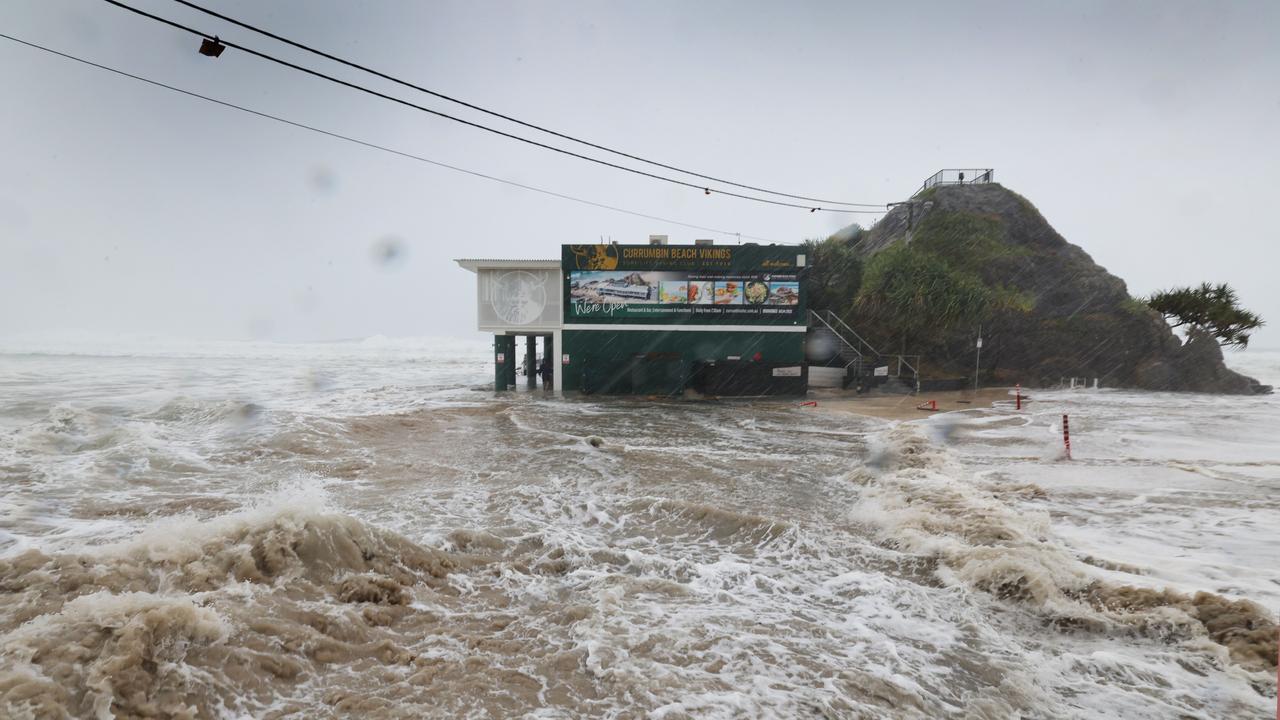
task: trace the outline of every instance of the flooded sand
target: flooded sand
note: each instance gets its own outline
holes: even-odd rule
[[[808,399],[816,403],[815,407],[825,411],[846,412],[888,420],[903,421],[922,420],[935,413],[977,409],[987,409],[996,404],[1002,405],[1014,403],[1014,388],[982,388],[978,390],[938,391],[925,391],[918,395],[875,391],[862,395],[832,389],[812,390]],[[1031,403],[1031,393],[1022,393],[1024,402]]]
[[[1083,392],[1037,394],[1037,411],[982,407],[902,424],[785,403],[568,400],[473,391],[487,371],[483,347],[449,364],[424,361],[419,348],[349,346],[205,348],[159,356],[0,355],[6,401],[0,444],[0,714],[16,717],[920,717],[1270,717],[1275,703],[1275,608],[1280,601],[1280,570],[1270,561],[1280,507],[1274,400]],[[1064,408],[1072,413],[1076,460],[1058,460],[1052,419]]]

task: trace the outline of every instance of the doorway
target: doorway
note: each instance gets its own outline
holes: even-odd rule
[[[552,335],[518,335],[509,338],[508,342],[513,350],[512,355],[518,355],[519,359],[513,368],[517,377],[513,377],[510,385],[517,390],[534,390],[540,387],[545,391],[553,390],[553,368],[552,361],[554,353]],[[523,377],[523,383],[517,378]]]

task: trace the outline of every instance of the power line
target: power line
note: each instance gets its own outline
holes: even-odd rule
[[[267,54],[195,29],[114,0],[102,0],[107,3],[188,33],[218,42],[271,62],[430,114],[491,133],[544,149],[622,171],[702,191],[709,195],[713,193],[771,205],[817,211],[851,214],[880,214],[880,210],[853,210],[818,207],[763,198],[719,189],[713,190],[707,187],[629,167],[554,146],[451,115],[347,81],[326,74]]]
[[[179,4],[280,42],[327,59],[452,103],[544,133],[629,159],[722,184],[773,195],[823,204],[882,209],[883,204],[873,204],[827,200],[775,191],[755,186],[735,182],[685,169],[618,150],[516,118],[404,80],[287,38],[185,0],[172,0]]]
[[[599,208],[643,218],[732,237],[770,243],[775,241],[765,238],[678,221],[589,200],[471,170],[302,123],[204,95],[111,67],[5,34],[0,33],[0,37],[11,41],[89,66],[198,99],[313,132],[406,158],[511,186]]]

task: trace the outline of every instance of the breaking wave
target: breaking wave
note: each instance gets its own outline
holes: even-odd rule
[[[1005,483],[966,475],[945,449],[931,443],[918,426],[903,424],[890,429],[880,464],[853,472],[852,479],[864,487],[851,516],[873,530],[874,537],[885,545],[939,561],[935,573],[944,584],[979,590],[1030,609],[1060,630],[1133,634],[1227,656],[1244,671],[1255,674],[1254,685],[1261,690],[1275,674],[1277,662],[1277,626],[1270,612],[1256,603],[1205,592],[1187,594],[1168,589],[1118,583],[1112,578],[1134,568],[1111,566],[1091,558],[1079,558],[1053,535],[1049,513],[1015,502],[1045,497],[1045,489],[1028,483]],[[1205,647],[1206,639],[1218,648]]]
[[[194,525],[171,521],[130,542],[88,554],[47,555],[35,550],[0,561],[0,708],[7,717],[201,716],[248,713],[271,703],[284,686],[298,686],[317,675],[318,666],[338,663],[370,668],[408,664],[414,656],[387,627],[421,611],[410,606],[414,588],[437,587],[450,571],[471,562],[464,556],[426,548],[348,517],[298,510],[256,510]]]

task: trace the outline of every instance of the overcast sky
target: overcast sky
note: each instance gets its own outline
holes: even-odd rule
[[[859,202],[903,200],[940,167],[991,167],[1004,185],[1030,198],[1061,233],[1126,282],[1133,294],[1202,281],[1228,282],[1273,325],[1255,335],[1256,347],[1280,347],[1280,289],[1276,197],[1280,184],[1280,2],[855,3],[851,2],[380,2],[205,0],[209,7],[447,94],[626,151],[750,184]],[[185,337],[293,340],[474,334],[474,277],[451,262],[456,257],[556,257],[561,242],[644,242],[650,233],[667,233],[674,243],[718,235],[566,201],[371,150],[121,78],[0,39],[0,336],[75,331]],[[216,61],[196,54],[197,39],[95,0],[8,0],[0,4],[0,31],[159,81],[447,163],[650,215],[785,242],[825,236],[852,218],[763,206],[661,184],[518,144],[287,70],[231,49]],[[164,0],[127,1],[239,42],[472,119],[499,122],[314,58]]]

